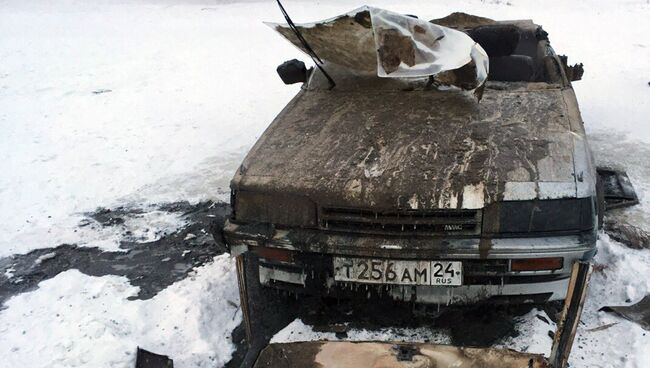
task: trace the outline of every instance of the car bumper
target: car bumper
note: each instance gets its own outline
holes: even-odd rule
[[[595,255],[595,236],[581,236],[577,235],[529,238],[513,238],[491,239],[486,246],[486,239],[397,239],[330,233],[324,231],[307,229],[275,229],[270,226],[239,224],[227,220],[224,230],[224,237],[233,254],[262,249],[274,249],[288,252],[293,256],[290,262],[276,260],[262,255],[260,265],[260,282],[267,286],[292,289],[298,292],[302,290],[319,290],[326,293],[356,292],[360,284],[333,280],[332,257],[339,256],[395,259],[442,260],[458,260],[463,262],[464,278],[462,286],[442,286],[362,285],[364,290],[388,296],[396,300],[411,301],[421,304],[470,304],[485,300],[496,303],[540,302],[565,299],[571,270],[573,262],[589,260]],[[542,258],[560,257],[564,260],[562,268],[554,270],[522,271],[512,271],[510,264],[514,259]]]

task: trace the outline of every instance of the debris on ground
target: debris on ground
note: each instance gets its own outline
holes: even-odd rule
[[[604,221],[604,230],[611,238],[633,249],[650,249],[650,232],[626,222],[609,220]]]
[[[596,332],[605,330],[618,324],[618,322],[613,322],[615,323],[610,323],[597,327],[586,330],[589,332]]]
[[[624,306],[605,306],[599,310],[602,311],[616,314],[641,326],[644,330],[650,331],[650,295],[646,295],[642,300],[635,304]]]
[[[168,356],[156,354],[140,348],[140,347],[137,348],[136,363],[136,368],[173,368],[173,361]]]
[[[100,94],[109,93],[113,91],[109,89],[100,89],[92,91],[92,93],[97,95]]]
[[[603,194],[606,205],[606,210],[629,207],[633,206],[639,203],[639,201],[635,190],[627,174],[624,170],[616,169],[605,167],[598,167],[597,170],[600,181],[602,185]]]

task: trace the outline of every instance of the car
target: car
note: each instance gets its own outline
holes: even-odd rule
[[[604,198],[572,83],[582,75],[581,65],[572,67],[551,48],[546,32],[530,20],[498,21],[457,13],[431,22],[464,31],[482,46],[490,58],[490,73],[480,101],[457,88],[436,87],[430,78],[384,78],[354,72],[334,64],[308,71],[296,60],[279,69],[284,80],[305,81],[300,91],[277,116],[248,153],[231,182],[232,213],[222,232],[232,254],[237,255],[241,297],[245,314],[256,308],[268,308],[271,302],[257,302],[260,290],[285,290],[297,295],[375,298],[432,307],[480,303],[542,303],[565,299],[572,265],[577,261],[590,261],[595,254],[598,231],[604,209]],[[507,55],[492,50],[510,42]]]

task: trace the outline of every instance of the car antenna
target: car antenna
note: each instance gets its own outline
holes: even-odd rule
[[[324,75],[328,81],[330,85],[330,89],[335,88],[336,84],[329,74],[325,70],[322,66],[323,62],[307,42],[304,38],[291,19],[283,6],[280,1],[281,0],[276,0],[279,7],[286,21],[291,29],[294,33],[305,49],[307,53],[315,64]]]

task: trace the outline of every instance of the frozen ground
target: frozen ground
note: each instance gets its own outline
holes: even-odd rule
[[[260,22],[282,20],[272,1],[246,3],[190,0],[132,1],[0,0],[0,231],[0,258],[66,243],[118,252],[125,235],[141,242],[153,242],[163,233],[185,228],[184,217],[156,209],[156,203],[227,199],[227,182],[242,156],[298,87],[282,85],[274,69],[283,60],[303,56]],[[87,276],[72,268],[40,283],[39,288],[16,296],[6,302],[0,316],[0,366],[47,367],[130,367],[136,345],[172,355],[179,367],[220,366],[231,357],[230,332],[240,321],[232,261],[221,256],[147,300],[131,300],[138,292],[131,279],[115,276]],[[586,78],[575,85],[586,125],[599,161],[626,166],[641,197],[642,205],[624,215],[648,228],[650,221],[650,128],[646,125],[650,114],[650,6],[647,1],[535,1],[509,0],[448,2],[406,1],[395,3],[379,0],[372,5],[431,19],[459,10],[498,19],[531,18],[545,27],[556,50],[569,55],[569,62],[585,62]],[[586,309],[570,364],[575,367],[650,367],[650,339],[638,325],[596,311],[603,305],[637,301],[650,291],[650,251],[631,251],[604,236],[596,260],[604,269],[594,274]],[[550,342],[546,331],[554,329],[531,313],[519,319],[519,336],[503,343],[522,349],[547,353]],[[316,3],[286,1],[285,6],[297,22],[325,18],[356,8],[363,3],[336,1]],[[114,208],[120,206],[150,209],[126,218],[119,227],[80,226],[97,207]],[[281,340],[318,337],[298,320],[275,338]],[[21,271],[10,267],[0,274],[0,281],[12,280]],[[385,331],[351,331],[351,338],[390,333]],[[616,322],[610,329],[596,331],[590,329]],[[40,263],[52,262],[49,248]],[[426,334],[416,336],[445,340],[443,336]]]

